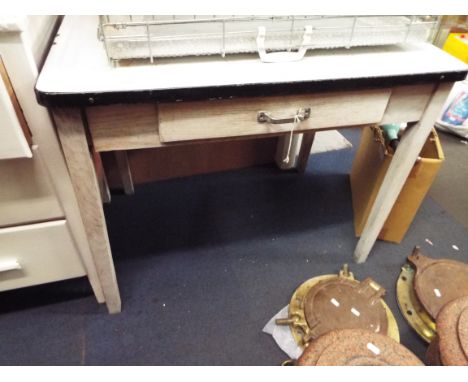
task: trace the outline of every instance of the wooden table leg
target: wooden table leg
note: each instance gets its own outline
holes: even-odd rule
[[[111,203],[111,195],[107,180],[100,153],[96,152],[97,151],[92,151],[91,153],[98,183],[100,191],[102,202],[107,204]]]
[[[107,231],[101,200],[100,191],[87,140],[84,126],[80,109],[74,108],[54,108],[52,112],[74,189],[92,254],[104,295],[106,304],[110,313],[121,312],[121,303]]]
[[[276,151],[275,156],[275,161],[278,167],[283,170],[289,170],[295,167],[295,153],[297,152],[297,148],[298,142],[300,138],[300,134],[293,134],[292,138],[291,135],[287,134],[278,137],[278,142]],[[286,156],[290,157],[285,161]],[[289,156],[287,155],[289,150]]]
[[[304,173],[306,169],[308,161],[311,151],[315,136],[315,131],[303,133],[302,141],[300,149],[297,160],[297,164],[296,167],[299,172]]]
[[[279,168],[286,170],[287,169],[291,169],[295,167],[299,172],[304,172],[311,152],[312,146],[315,136],[315,131],[299,134],[295,134],[291,137],[289,134],[278,137],[278,143],[275,160]],[[299,152],[296,161],[295,154],[297,151],[297,147],[301,137],[302,137]],[[289,161],[284,162],[284,159],[287,155],[289,150]],[[289,141],[292,139],[290,150],[289,147]]]
[[[134,187],[132,178],[131,171],[126,151],[115,151],[114,153],[122,183],[125,195],[134,195]]]
[[[361,263],[365,262],[394,204],[430,133],[453,84],[451,83],[441,83],[434,91],[419,122],[404,134],[391,162],[372,207],[361,236],[354,253],[354,259],[357,263]]]

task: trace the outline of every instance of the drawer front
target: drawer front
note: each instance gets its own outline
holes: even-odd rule
[[[86,273],[69,231],[65,220],[48,222],[0,229],[0,291],[19,288],[76,277],[84,276]]]
[[[250,98],[196,102],[163,103],[159,105],[159,130],[161,142],[171,142],[257,135],[279,134],[291,131],[292,123],[279,124],[261,123],[257,121],[257,112],[265,111],[275,118],[291,118],[299,108],[310,108],[310,117],[299,124],[295,131],[299,131],[376,123],[381,121],[391,94],[391,89],[378,89],[376,90],[366,90],[273,97]]]
[[[38,149],[33,147],[34,156],[30,159],[22,159],[0,160],[0,227],[11,226],[35,222],[62,218],[64,214],[60,204],[56,196],[47,171],[41,159]]]

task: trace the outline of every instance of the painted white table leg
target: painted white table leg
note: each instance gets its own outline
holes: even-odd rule
[[[118,313],[121,309],[121,303],[107,231],[102,205],[101,197],[95,170],[89,149],[80,109],[76,108],[54,108],[52,112],[74,189],[95,265],[102,288],[109,313]]]
[[[354,253],[354,259],[357,263],[361,263],[365,262],[403,186],[420,153],[448,95],[452,87],[453,83],[443,83],[436,88],[424,111],[423,115],[418,123],[412,127],[404,134],[387,171],[369,215],[361,236]]]

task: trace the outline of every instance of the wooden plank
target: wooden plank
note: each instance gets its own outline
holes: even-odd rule
[[[132,179],[135,184],[187,176],[239,169],[273,162],[277,140],[276,136],[271,138],[245,140],[239,141],[202,143],[186,145],[177,145],[153,149],[131,150],[127,152],[128,159],[132,174]],[[103,152],[102,157],[110,187],[118,189],[123,187],[113,152]]]
[[[254,139],[281,136],[286,136],[290,132],[283,132],[246,136],[234,137],[165,143],[161,142],[159,136],[157,107],[155,104],[146,103],[142,104],[123,104],[93,107],[86,109],[87,120],[95,151],[100,152],[157,148],[165,148],[179,146],[197,145],[201,143],[226,142],[241,141]],[[299,133],[296,133],[294,138],[297,142]],[[326,128],[320,130],[329,130],[334,128]]]
[[[116,161],[120,176],[124,191],[125,195],[134,195],[134,187],[132,179],[131,169],[130,168],[126,151],[116,151],[114,155],[115,155]]]
[[[384,124],[406,122],[415,122],[420,119],[429,100],[432,94],[434,86],[433,84],[424,84],[422,85],[402,86],[394,87],[384,115],[380,124]]]
[[[315,136],[316,132],[311,132],[309,133],[304,133],[302,139],[302,141],[297,161],[297,169],[300,173],[304,173],[307,166],[307,164],[311,151]]]
[[[110,313],[121,312],[121,303],[110,246],[101,201],[100,192],[95,171],[88,147],[88,144],[80,110],[69,108],[57,108],[52,111],[73,185],[91,250],[108,309]]]
[[[170,142],[162,143],[159,134],[159,123],[158,108],[155,103],[140,103],[138,104],[123,104],[91,107],[86,109],[87,117],[94,147],[97,152],[163,147],[168,145],[197,143],[201,141],[210,141],[214,139],[206,139],[190,141]],[[404,86],[394,88],[384,114],[381,118],[381,123],[417,121],[421,115],[432,90],[433,85],[419,85],[415,86]],[[249,139],[255,137],[280,136],[278,157],[283,156],[282,152],[289,142],[288,133],[288,125],[280,131],[243,136],[216,138],[218,141],[238,139]],[[291,168],[291,166],[283,165],[282,159],[276,163],[282,168]],[[295,133],[294,142],[300,138]],[[184,129],[181,122],[177,127]],[[181,103],[176,103],[173,107],[178,107]],[[324,129],[333,129],[333,125]],[[204,105],[212,105],[206,101]],[[341,107],[337,106],[336,112]],[[378,123],[378,120],[371,123]]]
[[[106,106],[91,107],[86,109],[86,113],[94,148],[97,152],[159,147],[161,146],[158,129],[158,110],[156,104],[148,103],[142,104],[125,104]]]
[[[404,134],[391,162],[376,197],[363,230],[361,237],[356,247],[354,254],[354,258],[357,263],[363,263],[367,258],[371,249],[375,242],[393,206],[425,143],[447,97],[453,84],[445,83],[438,86],[426,107],[423,116],[419,123],[412,127]]]
[[[279,97],[248,98],[227,100],[218,100],[198,102],[163,103],[159,104],[159,132],[161,142],[172,142],[192,140],[220,138],[290,132],[291,123],[281,124],[260,123],[256,120],[258,111],[267,111],[277,118],[292,117],[299,108],[311,107],[311,113],[309,118],[298,125],[294,131],[299,132],[307,130],[374,123],[378,123],[382,118],[390,96],[391,89],[368,90],[299,95],[294,95]]]

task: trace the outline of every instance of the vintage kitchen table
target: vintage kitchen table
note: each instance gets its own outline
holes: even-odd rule
[[[282,63],[262,63],[256,55],[156,60],[153,64],[139,63],[116,67],[109,63],[102,42],[96,38],[97,16],[66,16],[61,26],[36,85],[38,102],[49,108],[53,116],[77,197],[95,265],[110,313],[121,311],[121,302],[106,227],[99,184],[99,161],[93,160],[98,152],[153,148],[211,140],[226,140],[277,135],[287,137],[294,126],[294,133],[303,133],[302,146],[299,153],[299,166],[305,167],[315,131],[335,128],[397,122],[416,122],[404,135],[380,189],[354,253],[356,262],[365,261],[439,113],[453,82],[466,78],[467,66],[434,46],[424,43],[362,48],[310,51],[301,61]],[[304,108],[310,108],[310,115],[296,124],[290,123],[275,124],[273,120],[258,120],[258,111],[264,111],[272,118],[290,118]]]

